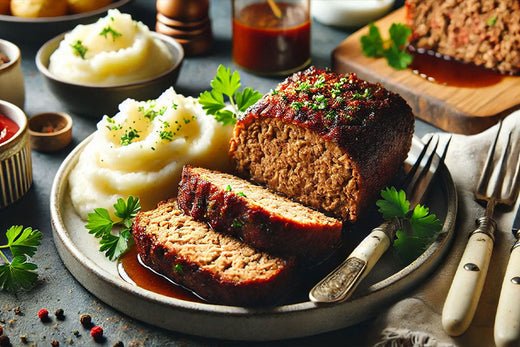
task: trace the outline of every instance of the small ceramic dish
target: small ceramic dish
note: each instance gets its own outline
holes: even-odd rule
[[[72,119],[68,114],[61,112],[49,112],[35,115],[29,119],[29,125],[28,123],[30,138],[31,148],[41,152],[52,152],[60,150],[66,147],[72,141]]]
[[[314,18],[323,24],[339,27],[349,28],[360,27],[383,16],[392,8],[395,0],[312,0],[311,3],[311,13]]]
[[[32,165],[27,120],[25,113],[17,106],[6,101],[0,100],[0,132],[0,209],[4,208],[18,200],[28,191],[32,183]],[[5,136],[6,131],[10,125],[16,126],[10,135]]]
[[[48,68],[50,56],[58,47],[65,35],[64,33],[46,42],[39,50],[36,56],[36,64],[38,69],[44,76],[47,84],[53,93],[70,112],[99,119],[106,114],[110,115],[116,113],[119,104],[127,98],[132,98],[138,100],[144,100],[155,99],[176,82],[184,57],[183,47],[173,38],[159,33],[152,32],[153,36],[163,42],[171,52],[173,61],[169,69],[157,76],[139,81],[123,84],[100,86],[92,84],[82,84],[65,81],[52,74]]]
[[[20,49],[14,44],[8,41],[0,39],[0,55],[6,58],[7,62],[0,61],[0,99],[10,102],[21,108],[24,108],[25,94],[24,81],[21,66],[21,56]]]

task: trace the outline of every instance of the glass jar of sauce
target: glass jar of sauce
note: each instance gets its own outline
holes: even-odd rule
[[[254,73],[266,75],[286,75],[299,70],[310,64],[310,0],[233,0],[233,60],[239,66]]]

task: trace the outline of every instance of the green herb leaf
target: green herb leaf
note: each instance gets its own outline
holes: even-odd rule
[[[378,27],[373,24],[375,23],[370,23],[369,28],[369,32],[367,35],[363,35],[360,40],[361,42],[362,50],[365,55],[369,57],[382,57],[384,49],[383,46],[383,41]]]
[[[498,17],[496,15],[492,15],[494,16],[489,17],[486,22],[487,26],[490,26],[491,27],[495,25],[497,21]]]
[[[20,290],[28,290],[33,286],[37,279],[38,274],[34,271],[37,269],[37,265],[32,263],[27,262],[26,256],[20,255],[14,257],[11,262],[0,265],[0,291],[16,292]]]
[[[116,216],[122,219],[122,224],[127,228],[131,227],[132,221],[140,210],[141,208],[139,199],[132,196],[129,196],[126,202],[121,198],[119,198],[114,206]]]
[[[409,263],[418,257],[433,241],[442,227],[442,223],[438,219],[435,214],[431,214],[428,208],[422,205],[418,205],[410,212],[410,203],[406,198],[406,193],[402,190],[397,191],[395,187],[385,188],[381,193],[383,199],[376,202],[376,203],[385,220],[399,218],[402,224],[406,224],[410,226],[409,233],[405,230],[398,230],[393,245],[399,255],[404,262]]]
[[[99,35],[105,37],[106,39],[109,34],[112,36],[113,41],[115,41],[115,39],[122,36],[123,35],[119,32],[115,30],[110,26],[105,26],[107,27],[103,28]]]
[[[71,48],[74,50],[74,54],[81,57],[83,59],[85,59],[85,56],[88,50],[89,49],[85,46],[83,44],[81,40],[78,40],[71,44]]]
[[[23,226],[12,226],[7,230],[6,235],[8,243],[7,246],[9,247],[13,257],[21,256],[24,255],[29,256],[33,256],[41,242],[42,237],[42,233],[38,230],[28,227],[24,229]]]
[[[199,95],[198,101],[207,114],[214,116],[217,121],[225,125],[230,124],[235,124],[237,117],[249,107],[258,101],[262,95],[251,88],[246,88],[242,91],[239,91],[241,85],[239,73],[237,71],[231,72],[231,69],[227,68],[219,64],[215,78],[210,82],[212,90],[203,92]],[[229,100],[232,110],[226,109],[225,96]]]
[[[101,208],[96,208],[93,212],[89,213],[87,217],[87,223],[85,226],[88,230],[90,234],[94,234],[95,237],[98,238],[102,237],[104,234],[110,233],[115,222],[111,220],[108,210]]]
[[[129,249],[130,243],[132,239],[130,230],[125,228],[126,229],[121,230],[117,236],[111,233],[104,234],[100,242],[100,251],[105,253],[105,257],[106,256],[112,261],[117,259]]]
[[[374,24],[370,24],[368,34],[361,37],[360,40],[363,52],[367,57],[385,57],[389,65],[395,69],[400,70],[404,69],[413,62],[413,56],[406,52],[406,45],[411,35],[412,31],[408,26],[400,23],[393,23],[389,30],[389,39],[385,41],[382,38],[379,29]]]
[[[246,194],[240,191],[238,193],[237,191],[237,196],[238,196],[242,197],[247,198]]]

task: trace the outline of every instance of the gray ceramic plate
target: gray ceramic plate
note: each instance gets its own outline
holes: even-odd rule
[[[68,177],[80,154],[91,138],[87,138],[62,163],[53,183],[50,205],[55,244],[65,265],[76,279],[88,290],[104,302],[132,317],[157,326],[185,333],[234,340],[266,340],[283,339],[306,336],[334,330],[349,326],[376,315],[412,287],[424,281],[427,277],[444,258],[454,235],[454,228],[457,211],[457,199],[455,187],[447,167],[442,167],[439,181],[427,203],[444,223],[442,231],[435,242],[411,264],[403,267],[390,252],[386,253],[352,299],[340,304],[320,306],[308,301],[264,309],[253,309],[192,302],[168,297],[148,291],[124,281],[119,276],[116,263],[108,261],[99,251],[97,241],[85,230],[84,223],[74,211],[69,196]],[[414,138],[410,157],[413,161],[423,147],[418,139]]]

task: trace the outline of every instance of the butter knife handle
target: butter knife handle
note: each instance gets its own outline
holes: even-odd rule
[[[465,332],[469,326],[474,316],[482,291],[485,281],[491,257],[494,240],[494,233],[496,229],[496,224],[492,218],[482,217],[477,222],[479,226],[470,236],[460,262],[457,269],[445,302],[442,314],[442,324],[446,332],[452,336],[458,336]]]
[[[508,264],[503,282],[495,320],[494,333],[495,342],[497,347],[507,347],[520,346],[520,240],[518,240],[513,247]]]
[[[388,234],[394,235],[398,227],[396,222],[386,222],[374,230],[361,242],[347,258],[344,262],[317,284],[309,293],[309,299],[314,302],[321,303],[327,303],[340,302],[346,300],[352,293],[360,282],[370,271],[383,254],[391,244]]]

